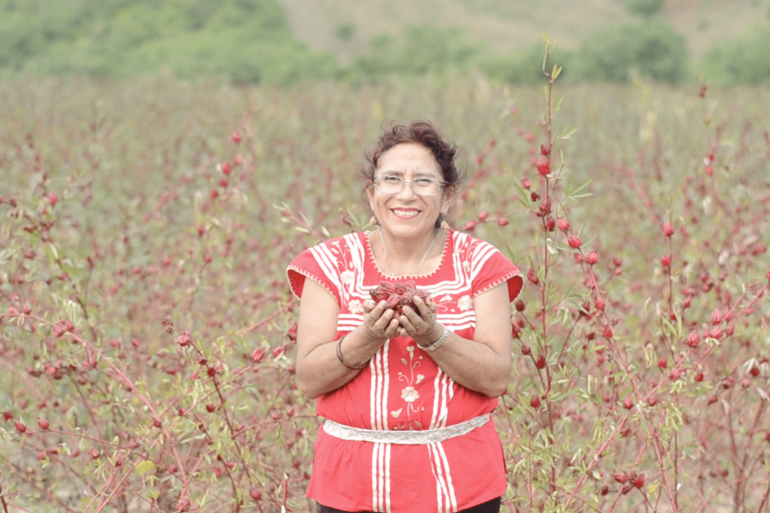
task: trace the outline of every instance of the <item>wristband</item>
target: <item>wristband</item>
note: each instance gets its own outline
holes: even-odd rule
[[[369,362],[368,361],[359,366],[354,366],[345,361],[342,355],[341,348],[341,343],[344,338],[347,335],[343,335],[337,342],[336,347],[336,351],[339,361],[346,367],[352,370],[360,370],[367,366]]]
[[[447,328],[442,325],[443,329],[442,335],[434,342],[426,346],[421,345],[417,344],[419,348],[427,351],[431,351],[431,352],[436,350],[444,344],[448,339],[451,332]]]

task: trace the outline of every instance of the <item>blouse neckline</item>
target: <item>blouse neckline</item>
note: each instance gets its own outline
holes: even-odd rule
[[[453,237],[452,230],[446,230],[446,235],[439,265],[431,273],[416,275],[405,275],[394,277],[383,272],[378,265],[374,257],[368,234],[372,232],[361,232],[363,237],[364,238],[368,256],[372,264],[379,274],[388,280],[424,279],[432,276],[439,272],[447,259],[447,251],[449,247],[449,240]]]

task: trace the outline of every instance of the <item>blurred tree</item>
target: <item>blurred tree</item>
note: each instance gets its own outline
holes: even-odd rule
[[[482,58],[480,67],[489,77],[513,83],[531,84],[543,82],[545,78],[542,67],[544,54],[542,43],[535,43],[520,52],[502,56],[496,56],[492,55]],[[559,47],[554,47],[551,56],[551,63],[564,67],[561,77],[570,77],[574,55],[570,52]]]
[[[684,38],[679,35],[667,24],[657,21],[644,20],[630,23],[594,33],[582,42],[576,60],[579,76],[584,79],[598,81],[628,81],[631,70],[635,70],[642,75],[657,80],[673,83],[677,82],[683,78],[688,58]]]
[[[770,84],[770,42],[770,30],[765,29],[752,32],[739,39],[712,48],[705,56],[702,65],[702,70],[709,79],[718,84],[729,85],[738,83],[765,84]]]
[[[634,14],[650,17],[654,15],[660,11],[664,4],[664,0],[623,0],[628,11]]]

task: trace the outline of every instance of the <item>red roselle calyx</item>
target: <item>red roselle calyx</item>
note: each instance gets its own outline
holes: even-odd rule
[[[722,323],[723,317],[719,309],[715,309],[713,313],[711,315],[711,321],[712,325],[718,325]]]
[[[534,285],[538,285],[539,283],[539,279],[534,269],[530,267],[527,273],[527,279]]]
[[[568,242],[569,246],[573,249],[579,249],[582,244],[582,242],[580,238],[574,235],[570,235],[568,238]]]
[[[625,484],[627,481],[627,475],[624,473],[617,473],[613,475],[614,480],[620,484]]]
[[[234,131],[232,134],[232,138],[233,142],[237,144],[240,143],[241,139],[242,139],[240,134],[238,131]]]
[[[533,395],[530,402],[530,406],[533,408],[537,408],[541,405],[541,401],[539,396],[537,395]]]
[[[570,224],[568,220],[562,218],[558,218],[556,222],[559,230],[566,233],[569,229],[570,228]]]
[[[500,217],[497,222],[498,226],[503,227],[508,225],[509,223],[509,222],[506,218]]]
[[[687,339],[687,345],[690,347],[694,348],[698,346],[699,342],[699,336],[697,332],[692,330]]]
[[[378,287],[370,291],[370,295],[375,302],[386,301],[386,308],[393,309],[396,315],[396,319],[403,314],[403,307],[408,306],[419,316],[419,310],[415,305],[413,301],[415,297],[419,297],[429,306],[433,304],[431,296],[425,291],[417,288],[414,280],[410,280],[402,283],[396,283],[381,281]]]
[[[550,170],[550,161],[548,157],[542,154],[538,159],[536,165],[538,172],[541,176],[545,176],[549,174]]]
[[[663,231],[665,236],[667,237],[671,237],[674,233],[674,229],[671,223],[672,222],[666,221],[663,226]]]
[[[26,425],[19,421],[15,421],[14,426],[15,424],[15,429],[21,434],[25,433],[27,429]]]
[[[590,251],[585,260],[589,265],[595,265],[598,261],[598,256],[597,251],[594,250]]]
[[[482,211],[478,213],[478,220],[482,222],[486,221],[489,215],[489,212],[487,211]]]
[[[550,145],[540,145],[541,155],[548,157],[550,156],[551,152],[551,150]]]
[[[665,255],[661,257],[660,262],[663,267],[669,267],[671,263],[671,258],[669,255]]]
[[[531,187],[531,183],[529,179],[525,178],[524,177],[521,181],[522,188],[526,190],[529,190]],[[770,279],[770,276],[769,277],[768,279]],[[769,274],[770,275],[770,271]]]
[[[43,430],[48,430],[49,428],[49,423],[46,419],[40,418],[38,420],[38,426]]]

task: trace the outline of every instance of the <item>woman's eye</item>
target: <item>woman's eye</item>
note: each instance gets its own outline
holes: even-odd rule
[[[384,183],[396,184],[401,182],[401,178],[394,176],[388,176],[383,179]]]
[[[432,180],[422,178],[424,179],[421,179],[415,180],[415,184],[419,187],[426,187],[432,184]]]

